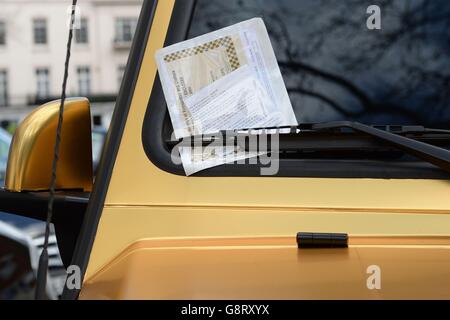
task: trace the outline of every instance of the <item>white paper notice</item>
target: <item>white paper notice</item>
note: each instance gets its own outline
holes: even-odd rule
[[[294,126],[298,124],[264,23],[261,18],[254,18],[219,30],[160,49],[155,54],[158,70],[172,123],[175,138],[180,139],[205,134],[212,134],[222,131],[281,126]],[[231,162],[251,158],[267,152],[246,152],[234,146],[218,146],[203,148],[183,146],[178,149],[186,174],[190,175],[204,169]]]
[[[262,154],[261,152],[247,152],[238,148],[240,147],[232,146],[213,146],[208,148],[182,147],[179,149],[183,167],[187,176],[191,175],[199,171],[227,163],[252,158]]]
[[[267,94],[265,89],[261,86],[250,67],[243,66],[200,90],[184,100],[185,104],[190,113],[191,120],[199,134],[210,134],[225,130],[232,130],[282,125],[283,121],[283,116],[276,108]],[[242,160],[260,155],[256,152],[246,152],[235,147],[214,146],[207,148],[180,148],[180,154],[186,174],[190,175],[201,170],[226,163]]]
[[[231,130],[262,127],[269,126],[277,126],[283,124],[283,116],[281,112],[277,111],[276,107],[249,67],[243,66],[200,90],[196,93],[185,99],[185,104],[190,113],[191,119],[198,134],[209,134],[218,132],[222,130]]]

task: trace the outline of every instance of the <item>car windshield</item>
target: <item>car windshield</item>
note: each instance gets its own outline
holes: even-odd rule
[[[381,30],[368,28],[367,20],[372,14],[367,12],[370,2],[363,0],[333,1],[329,0],[281,0],[275,1],[253,0],[198,0],[189,34],[190,38],[257,16],[263,17],[267,28],[299,123],[350,120],[379,125],[389,124],[408,125],[421,125],[437,128],[449,128],[450,120],[450,2],[446,0],[399,0],[379,1]]]

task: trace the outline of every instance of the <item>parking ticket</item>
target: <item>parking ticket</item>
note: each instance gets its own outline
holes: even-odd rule
[[[176,139],[196,135],[213,133],[218,131],[262,127],[285,126],[294,126],[298,124],[263,21],[258,17],[219,30],[160,49],[156,54],[156,60],[163,89]],[[230,154],[229,150],[208,155],[201,151],[201,157],[191,156],[199,152],[188,152],[182,147],[180,153],[187,174],[226,162],[223,155]],[[239,159],[249,157],[236,150]]]
[[[296,119],[266,30],[262,19],[254,18],[214,32],[160,49],[156,54],[156,60],[176,139],[201,133],[194,125],[191,112],[185,103],[185,99],[196,94],[199,90],[204,88],[232,72],[245,66],[251,70],[273,105],[275,110],[283,114],[283,125],[297,125]]]

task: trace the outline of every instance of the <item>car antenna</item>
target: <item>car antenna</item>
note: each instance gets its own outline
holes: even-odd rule
[[[36,286],[35,295],[35,300],[43,300],[47,299],[46,290],[48,266],[48,246],[50,231],[50,225],[52,220],[54,199],[56,182],[56,175],[59,153],[64,112],[64,107],[66,96],[66,90],[70,57],[71,53],[71,46],[75,21],[75,17],[77,0],[73,0],[70,21],[64,72],[64,76],[62,86],[61,100],[60,105],[58,123],[56,131],[56,136],[53,160],[52,165],[52,171],[50,187],[50,194],[48,202],[46,223],[45,230],[45,238],[43,248],[40,256],[38,265]]]

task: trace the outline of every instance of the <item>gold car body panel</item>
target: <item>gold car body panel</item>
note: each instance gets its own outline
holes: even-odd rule
[[[396,299],[400,297],[407,299],[450,299],[450,293],[450,237],[441,238],[423,237],[419,239],[420,244],[411,245],[408,239],[401,237],[389,237],[378,239],[379,245],[358,244],[374,240],[353,238],[354,245],[344,249],[298,250],[291,238],[281,237],[266,238],[190,239],[178,240],[162,239],[142,240],[131,245],[103,269],[86,282],[81,298],[86,299],[324,299]],[[379,268],[383,286],[377,290],[369,290],[367,286],[367,269],[374,261]]]
[[[450,181],[438,180],[346,179],[261,177],[184,177],[162,171],[149,160],[144,151],[141,137],[144,116],[157,71],[154,59],[154,52],[163,46],[174,4],[174,0],[158,1],[127,119],[88,264],[80,298],[209,298],[219,297],[213,288],[207,288],[209,279],[226,290],[222,297],[236,298],[241,297],[301,298],[378,297],[380,293],[371,293],[366,287],[365,267],[369,264],[380,264],[405,270],[405,278],[409,275],[415,289],[430,293],[430,284],[423,280],[428,276],[433,278],[431,283],[442,286],[430,297],[443,298],[443,287],[450,293],[450,283],[438,282],[438,276],[450,278],[450,253],[448,244],[420,245],[420,239],[427,237],[450,237]],[[351,237],[371,235],[372,245],[351,246],[344,255],[331,250],[314,250],[300,253],[295,246],[295,235],[297,231],[316,232],[347,232]],[[265,249],[245,245],[232,249],[223,249],[200,242],[186,249],[182,242],[198,239],[225,238],[220,246],[228,247],[228,238],[280,237],[291,240],[284,245],[269,244]],[[385,298],[412,298],[408,290],[395,287],[403,284],[388,272],[383,281]],[[342,286],[339,277],[322,278],[322,271],[345,270],[351,267],[355,272],[345,273],[345,277],[356,277],[347,283],[355,287],[346,294],[339,296]],[[410,238],[408,245],[389,244],[389,251],[384,250],[387,244],[379,244],[377,236],[394,236]],[[157,237],[180,242],[164,249],[153,247]],[[297,286],[307,285],[311,289],[316,282],[322,290],[306,296]],[[232,274],[239,279],[251,274],[253,286],[237,281],[226,284]],[[252,256],[257,262],[252,269],[244,270],[238,267]],[[270,277],[269,269],[274,271],[273,277],[286,277],[283,287],[276,285]],[[415,269],[408,271],[406,263],[416,260]],[[229,270],[220,264],[230,258]],[[284,268],[291,270],[283,275],[276,273]],[[298,256],[305,256],[305,267]],[[168,293],[169,287],[176,291],[172,295]],[[181,277],[183,281],[177,283],[173,280]],[[202,280],[200,274],[210,275]]]

